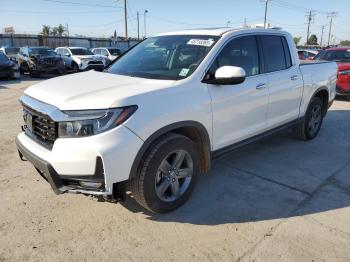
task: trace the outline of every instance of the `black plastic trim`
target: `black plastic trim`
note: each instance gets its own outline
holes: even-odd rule
[[[77,189],[89,191],[104,191],[104,172],[102,160],[101,158],[97,157],[95,171],[94,175],[73,176],[63,175],[58,174],[51,164],[34,154],[24,147],[20,141],[16,137],[15,141],[21,160],[25,161],[27,160],[32,163],[38,172],[50,185],[53,190],[56,194],[60,194],[64,193],[68,191]],[[74,185],[64,183],[68,181],[80,182],[79,181],[103,183],[103,188],[96,189],[92,188],[86,188],[79,185]]]
[[[129,175],[129,179],[135,177],[137,173],[140,163],[145,153],[151,144],[157,139],[161,136],[178,128],[193,127],[200,131],[202,138],[208,149],[207,155],[207,159],[210,161],[211,159],[211,145],[209,135],[206,129],[201,123],[194,121],[183,121],[175,123],[174,123],[164,127],[160,129],[150,136],[143,144],[141,148],[138,152],[135,158]],[[210,167],[210,162],[209,164]]]

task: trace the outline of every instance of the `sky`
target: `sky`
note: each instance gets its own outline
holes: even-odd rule
[[[120,36],[125,36],[124,23],[124,0],[4,0],[0,0],[0,30],[11,25],[15,28],[16,33],[30,33],[35,34],[41,31],[43,25],[55,26],[59,24],[68,25],[70,35],[78,34],[99,37],[111,37],[115,29]],[[137,37],[137,10],[140,14],[140,36],[144,36],[144,11],[148,10],[146,17],[146,30],[147,36],[164,32],[184,29],[218,27],[228,26],[233,27],[243,26],[245,19],[248,24],[256,24],[263,23],[265,4],[263,0],[176,0],[171,1],[161,0],[127,0],[128,18],[128,36]],[[327,13],[333,11],[337,12],[333,25],[332,42],[338,42],[342,40],[350,39],[350,0],[269,0],[267,20],[273,26],[280,27],[296,36],[301,36],[304,43],[307,30],[306,15],[309,10],[314,10],[315,15],[310,28],[311,34],[315,34],[320,41],[323,24],[325,26],[323,40],[328,40],[329,20]]]

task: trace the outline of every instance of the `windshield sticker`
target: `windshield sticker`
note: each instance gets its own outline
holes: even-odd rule
[[[212,46],[212,45],[214,42],[214,40],[212,39],[205,40],[203,39],[192,39],[188,41],[187,44],[190,45],[204,46],[208,47]]]
[[[183,76],[183,77],[187,76],[188,73],[190,69],[186,68],[184,68],[180,71],[179,76]]]

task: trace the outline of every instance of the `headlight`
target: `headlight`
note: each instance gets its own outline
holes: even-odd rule
[[[69,121],[59,122],[58,125],[58,136],[62,138],[75,137],[84,137],[98,134],[107,131],[116,127],[123,123],[137,110],[137,106],[130,106],[128,107],[120,108],[104,110],[94,110],[72,111],[63,111],[68,117]]]
[[[349,75],[350,74],[350,70],[342,70],[344,71],[340,71],[339,74],[342,75]]]

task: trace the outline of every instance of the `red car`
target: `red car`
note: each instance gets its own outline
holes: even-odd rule
[[[322,51],[313,59],[318,60],[325,60],[337,62],[338,66],[338,77],[336,89],[336,92],[338,96],[346,96],[350,99],[350,47],[348,48],[330,48]]]

